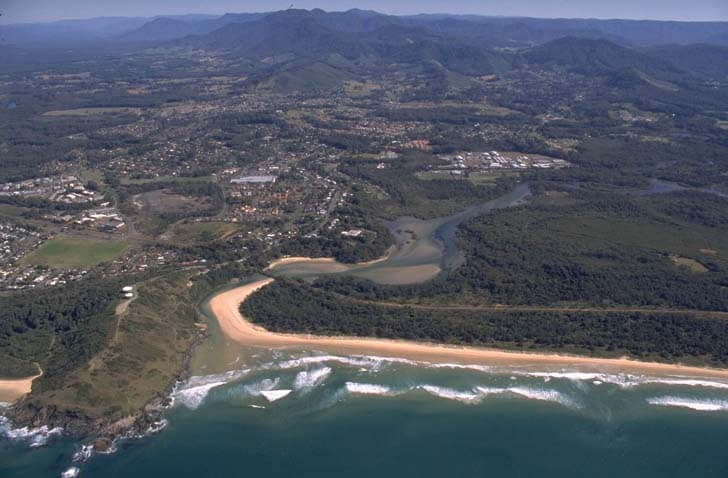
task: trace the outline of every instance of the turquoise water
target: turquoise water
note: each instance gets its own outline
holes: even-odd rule
[[[194,376],[174,393],[175,404],[166,412],[167,428],[146,438],[121,441],[113,455],[97,455],[84,462],[71,462],[80,445],[56,435],[44,446],[30,450],[27,440],[0,441],[0,477],[59,476],[72,465],[78,467],[80,477],[354,476],[517,476],[728,477],[728,384],[712,379],[631,375],[603,371],[543,370],[422,363],[363,356],[329,355],[314,351],[258,352],[234,359],[223,372]]]

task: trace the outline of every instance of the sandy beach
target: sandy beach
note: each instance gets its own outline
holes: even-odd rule
[[[333,265],[338,265],[341,272],[349,270],[352,268],[366,267],[383,262],[389,259],[395,248],[391,246],[385,255],[379,258],[370,261],[351,264],[338,263],[334,258],[319,258],[303,257],[297,256],[280,258],[270,263],[264,270],[267,271],[273,270],[279,267],[292,264],[301,264],[305,263]]]
[[[299,257],[296,256],[292,257],[288,257],[280,258],[270,263],[264,270],[267,271],[272,270],[278,267],[290,264],[297,263],[314,263],[329,264],[337,262],[332,258],[321,258]]]
[[[393,340],[351,337],[330,337],[301,334],[282,334],[270,332],[247,321],[239,312],[239,306],[248,297],[274,280],[267,278],[216,295],[209,302],[210,309],[217,319],[223,333],[230,339],[245,345],[268,347],[304,347],[344,353],[371,354],[436,362],[453,362],[470,364],[531,366],[544,368],[557,366],[588,371],[612,371],[653,374],[728,378],[728,370],[638,361],[625,358],[613,359],[565,355],[516,352],[472,347],[461,347]]]
[[[20,379],[14,379],[0,380],[0,402],[14,402],[31,392],[32,383],[34,379],[39,377],[41,374],[38,375]]]

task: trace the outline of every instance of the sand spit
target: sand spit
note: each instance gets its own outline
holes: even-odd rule
[[[580,370],[633,372],[663,375],[714,377],[728,378],[728,370],[638,361],[625,358],[613,359],[553,354],[514,352],[492,349],[469,347],[461,347],[383,339],[348,337],[330,337],[301,334],[283,334],[270,332],[249,322],[240,314],[239,306],[249,296],[271,283],[274,279],[268,278],[217,294],[209,302],[210,309],[219,322],[222,332],[230,339],[243,344],[264,347],[303,347],[357,354],[375,354],[436,362],[455,362],[471,364],[531,366],[540,367],[574,367]]]
[[[263,271],[271,271],[283,266],[294,264],[324,264],[333,266],[337,266],[333,272],[341,272],[371,266],[389,260],[395,249],[395,246],[391,246],[387,251],[385,255],[379,258],[370,261],[353,264],[346,264],[337,262],[334,258],[319,258],[303,257],[297,256],[280,258],[270,263]]]

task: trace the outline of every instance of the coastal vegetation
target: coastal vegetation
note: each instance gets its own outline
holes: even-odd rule
[[[21,377],[36,374],[39,365],[45,374],[34,381],[31,393],[14,408],[13,415],[18,422],[31,425],[50,424],[61,426],[74,433],[114,433],[114,423],[127,420],[119,429],[128,429],[137,419],[143,422],[146,413],[152,413],[161,406],[165,393],[186,370],[186,361],[192,346],[204,336],[204,326],[198,323],[197,303],[213,290],[233,279],[250,273],[250,269],[234,264],[208,271],[192,268],[150,277],[138,276],[135,280],[135,298],[124,308],[118,309],[121,286],[127,284],[118,279],[100,280],[93,278],[58,289],[12,296],[0,313],[2,357],[0,375],[7,377]]]
[[[552,309],[515,310],[492,308],[462,307],[412,306],[364,301],[338,295],[298,281],[278,280],[248,298],[241,306],[241,313],[256,324],[274,332],[295,332],[334,336],[350,336],[413,340],[458,345],[481,346],[523,350],[561,352],[613,357],[626,355],[637,359],[719,366],[728,365],[728,330],[725,326],[726,316],[720,316],[652,311],[616,311]]]

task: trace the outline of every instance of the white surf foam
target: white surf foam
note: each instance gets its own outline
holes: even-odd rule
[[[391,357],[369,356],[362,356],[358,355],[350,356],[324,355],[316,355],[287,360],[271,366],[282,369],[287,369],[303,367],[314,364],[319,364],[332,362],[359,368],[364,368],[368,370],[379,370],[384,365],[398,363],[412,365],[421,365],[422,363],[406,359]]]
[[[525,387],[510,387],[506,391],[528,399],[553,402],[558,403],[564,406],[574,408],[581,408],[581,406],[572,399],[562,393],[555,390],[545,389],[536,389]]]
[[[179,403],[192,410],[196,409],[203,403],[211,389],[224,385],[228,382],[220,381],[178,390],[174,393],[175,403]]]
[[[0,416],[0,436],[4,436],[11,440],[18,440],[27,441],[29,447],[34,448],[40,447],[45,445],[50,437],[61,434],[63,429],[59,427],[51,428],[45,425],[37,428],[22,427],[18,428],[12,428],[6,417]]]
[[[274,390],[280,382],[280,378],[271,379],[269,378],[265,378],[255,383],[246,385],[244,386],[244,390],[246,394],[254,396],[261,396],[262,392]]]
[[[728,389],[728,383],[722,382],[694,379],[670,378],[644,378],[643,383],[660,384],[680,386],[702,387],[707,388]]]
[[[423,390],[432,395],[446,399],[459,401],[465,403],[476,403],[483,399],[483,395],[472,391],[458,391],[453,389],[430,385],[421,385],[415,388]]]
[[[355,382],[346,382],[345,386],[347,391],[352,394],[375,395],[380,395],[384,396],[393,394],[391,388],[386,386],[374,384],[359,383]]]
[[[527,374],[532,377],[553,378],[563,378],[571,380],[593,380],[603,376],[603,374],[597,373],[575,372],[531,372]]]
[[[93,445],[82,445],[79,451],[73,454],[72,459],[73,462],[84,462],[91,458],[93,454],[93,449],[94,451]]]
[[[61,473],[61,478],[74,478],[78,476],[81,470],[77,467],[72,467]]]
[[[212,389],[239,379],[248,373],[249,369],[243,370],[234,370],[222,373],[202,376],[192,376],[186,381],[178,385],[171,395],[171,400],[173,405],[179,403],[193,410],[197,408],[203,403],[210,391]]]
[[[251,408],[258,409],[264,409],[267,407],[259,405],[252,404],[248,406]]]
[[[261,391],[260,394],[264,397],[270,402],[274,402],[287,396],[293,391],[289,389],[282,389],[284,390],[279,390]]]
[[[664,396],[662,397],[656,397],[647,399],[647,402],[653,405],[667,407],[673,407],[686,408],[698,411],[724,411],[728,410],[728,401],[712,399],[695,399],[671,396]]]
[[[620,373],[609,373],[566,371],[559,372],[532,372],[522,373],[522,375],[533,377],[564,379],[575,381],[592,381],[592,383],[599,382],[599,384],[607,383],[617,385],[622,388],[631,388],[648,384],[656,384],[724,389],[728,389],[728,382],[717,381],[674,376],[675,377],[658,377]]]
[[[508,390],[504,388],[499,388],[487,387],[477,386],[474,390],[476,391],[482,396],[496,395],[505,393]]]
[[[442,363],[433,363],[428,366],[431,368],[439,368],[460,369],[464,369],[477,371],[484,372],[492,372],[493,368],[489,366],[473,364]]]
[[[308,371],[302,371],[297,374],[294,383],[294,388],[297,390],[312,388],[324,382],[331,373],[333,369],[327,367],[320,368]]]
[[[167,419],[162,419],[158,421],[151,424],[148,428],[144,434],[146,436],[157,433],[161,431],[167,427],[169,423]]]

